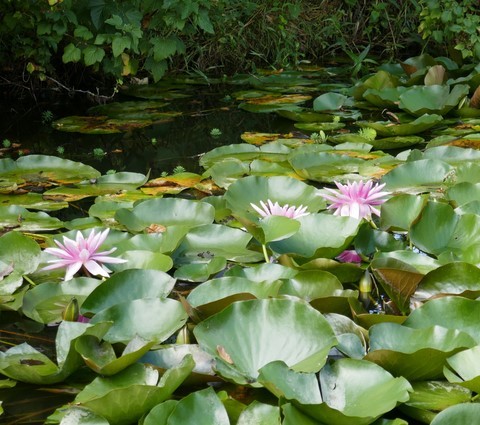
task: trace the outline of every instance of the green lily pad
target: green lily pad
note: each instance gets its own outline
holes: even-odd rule
[[[170,226],[180,225],[192,227],[212,223],[215,215],[215,210],[210,204],[191,200],[176,198],[161,198],[147,200],[136,205],[131,211],[125,210],[121,210],[117,211],[115,218],[129,229],[138,232],[153,224],[161,225],[167,228]]]
[[[414,329],[394,323],[382,323],[369,328],[370,342],[370,347],[365,359],[372,361],[381,366],[395,376],[402,376],[410,381],[419,380],[439,379],[443,377],[443,368],[448,357],[460,351],[475,345],[475,341],[469,335],[462,331],[447,329],[437,326],[419,329]]]
[[[63,222],[56,217],[52,217],[48,214],[44,212],[31,212],[20,206],[13,205],[4,207],[0,205],[0,230],[17,230],[30,232],[50,230],[55,230],[63,227]]]
[[[415,135],[431,128],[443,120],[442,116],[435,114],[425,114],[410,122],[394,123],[390,121],[379,121],[375,122],[359,121],[356,124],[362,128],[374,128],[378,135],[387,136],[400,136]]]
[[[247,246],[252,237],[247,233],[241,230],[218,224],[213,224],[209,225],[199,226],[190,230],[176,250],[172,254],[172,258],[177,266],[191,263],[193,259],[197,260],[203,257],[207,258],[215,256],[223,257],[230,261],[241,262],[254,262],[258,261],[263,257],[260,253],[250,250]]]
[[[427,196],[406,194],[399,194],[387,200],[382,206],[380,219],[381,227],[385,229],[398,230],[403,230],[407,231],[416,218],[419,216],[427,201]]]
[[[75,348],[82,357],[86,364],[95,372],[104,376],[108,376],[116,374],[122,370],[135,363],[154,345],[154,341],[146,341],[139,337],[134,337],[125,347],[123,351],[118,357],[112,345],[107,342],[101,341],[96,337],[92,335],[87,335],[79,337],[75,344]]]
[[[444,85],[416,86],[410,88],[401,94],[399,98],[399,108],[405,110],[413,115],[420,116],[424,114],[434,114],[445,115],[456,106],[469,92],[469,86],[460,84],[456,84],[450,91],[450,86]]]
[[[227,262],[225,258],[220,256],[215,256],[210,259],[207,254],[206,258],[199,258],[198,261],[194,260],[190,263],[182,265],[176,270],[174,274],[175,278],[183,281],[196,282],[204,282],[212,276],[220,272],[226,268]]]
[[[108,116],[110,118],[140,120],[151,120],[156,122],[170,119],[181,114],[181,112],[174,112],[162,111],[161,109],[170,104],[165,102],[157,101],[151,100],[153,101],[136,101],[114,102],[89,108],[88,113],[92,115]]]
[[[289,400],[294,400],[304,404],[318,404],[322,403],[322,398],[316,375],[313,373],[298,373],[291,369],[282,361],[274,361],[267,364],[260,369],[258,379],[260,383],[277,397]]]
[[[365,92],[370,89],[382,91],[386,89],[396,88],[399,85],[399,81],[398,77],[389,72],[382,69],[377,72],[368,78],[364,81],[357,83],[353,90],[353,94],[356,100],[361,100]]]
[[[114,322],[104,337],[105,341],[112,343],[121,342],[126,344],[136,336],[140,337],[147,341],[161,342],[165,340],[184,325],[188,317],[180,302],[172,299],[160,298],[142,298],[123,302],[112,306],[99,312],[91,319],[90,323]]]
[[[339,254],[349,246],[360,227],[361,221],[350,217],[343,217],[326,214],[310,214],[310,215],[298,218],[301,226],[298,232],[290,237],[270,244],[271,249],[279,254],[287,254],[306,258],[319,257],[332,258]]]
[[[276,111],[280,109],[290,109],[297,110],[297,104],[303,103],[311,99],[311,96],[307,95],[294,94],[278,95],[267,94],[267,95],[260,97],[252,97],[247,100],[247,102],[241,103],[238,107],[249,112],[258,113],[267,113]]]
[[[325,93],[319,96],[314,100],[313,104],[313,108],[315,112],[322,111],[332,111],[341,109],[344,106],[349,104],[349,98],[346,96],[339,93],[329,92],[330,93]]]
[[[95,314],[103,310],[124,302],[147,298],[166,298],[173,289],[175,282],[173,278],[164,272],[155,270],[130,269],[116,273],[91,292],[81,307],[82,314]]]
[[[415,293],[415,298],[422,301],[443,295],[459,295],[470,298],[477,298],[480,294],[480,269],[472,264],[461,262],[454,262],[442,266],[428,273],[420,282]]]
[[[477,421],[480,414],[480,405],[473,403],[462,403],[452,406],[451,406],[446,409],[438,414],[431,423],[431,425],[463,425],[469,423],[473,424]]]
[[[373,105],[379,108],[397,109],[399,100],[401,94],[405,92],[409,88],[401,86],[396,87],[385,87],[380,89],[370,88],[366,89],[363,93],[363,98]]]
[[[279,287],[283,283],[279,280],[272,279],[268,281],[260,281],[256,282],[244,277],[231,277],[229,276],[210,280],[195,288],[190,293],[187,298],[188,303],[200,313],[204,317],[208,317],[218,312],[235,301],[253,299],[251,298],[264,299],[277,295]]]
[[[35,271],[40,261],[40,247],[34,240],[18,232],[9,232],[4,234],[0,238],[0,260],[4,266],[8,266],[7,271],[0,278],[0,295],[10,295],[23,285],[23,275],[31,273]]]
[[[83,323],[69,322],[64,321],[59,326],[55,342],[57,365],[44,354],[26,343],[20,344],[0,353],[0,372],[4,375],[18,381],[43,385],[61,382],[78,369],[84,362],[74,348],[75,341],[83,335],[93,335],[101,338],[108,329],[109,324],[104,323],[96,325]]]
[[[181,364],[169,370],[158,381],[158,372],[152,368],[138,363],[132,365],[111,377],[97,377],[77,395],[74,402],[76,406],[84,407],[105,418],[110,423],[121,425],[128,425],[138,421],[140,417],[147,414],[153,407],[169,398],[172,394],[190,374],[194,366],[194,362],[191,356],[186,356]]]
[[[423,328],[437,325],[449,329],[456,329],[467,333],[471,336],[478,342],[480,341],[480,331],[478,327],[478,315],[480,302],[457,296],[447,296],[428,301],[420,307],[412,311],[404,323],[405,326],[416,328]]]
[[[308,210],[313,212],[317,211],[325,206],[324,200],[319,196],[319,192],[313,187],[293,178],[282,176],[266,177],[254,176],[250,176],[238,180],[231,185],[224,196],[228,207],[238,215],[243,216],[252,221],[257,221],[260,217],[258,213],[254,211],[250,204],[254,204],[260,207],[260,201],[267,202],[268,199],[274,202],[278,202],[280,206],[288,205],[297,207],[304,206],[308,206]]]
[[[200,391],[193,392],[178,402],[173,409],[167,420],[166,425],[229,425],[230,423],[226,409],[212,388],[208,388]]]
[[[76,183],[84,180],[93,179],[100,177],[100,173],[92,167],[81,163],[52,156],[42,155],[30,155],[23,156],[14,161],[10,159],[0,159],[0,180],[5,180],[14,181],[19,184],[27,182],[36,186],[45,186],[47,187],[53,183],[67,184]]]
[[[280,408],[272,405],[259,402],[255,400],[244,410],[243,410],[238,419],[237,425],[278,425],[280,422]]]
[[[163,345],[159,349],[151,350],[142,357],[141,362],[144,363],[155,366],[159,370],[165,371],[180,364],[183,359],[186,355],[191,355],[195,361],[195,365],[192,371],[192,374],[203,375],[210,381],[215,379],[214,376],[215,374],[213,368],[215,362],[213,357],[200,348],[197,344],[177,344],[167,346]],[[192,377],[188,379],[190,381]]]
[[[467,350],[462,351],[453,355],[448,359],[444,369],[444,373],[449,382],[454,383],[478,393],[480,390],[480,371],[477,360],[480,352],[480,347],[478,345]]]
[[[444,182],[447,176],[454,168],[446,162],[435,159],[422,159],[417,161],[407,162],[398,166],[386,174],[382,178],[382,182],[386,183],[389,190],[401,190],[417,193],[425,191],[429,189],[433,190],[444,185]]]
[[[423,423],[430,423],[439,412],[451,406],[461,403],[469,402],[472,396],[472,392],[458,385],[450,383],[446,381],[421,381],[412,383],[413,390],[410,394],[410,398],[406,403],[399,406],[400,410],[409,416]]]
[[[47,324],[62,321],[64,311],[73,298],[78,302],[80,308],[85,300],[100,284],[102,282],[96,279],[80,277],[66,281],[61,284],[50,282],[46,282],[36,286],[29,290],[24,296],[22,310],[25,315],[38,322]]]
[[[313,150],[299,148],[289,156],[289,162],[296,173],[302,177],[310,180],[328,183],[335,181],[345,182],[348,180],[353,181],[362,179],[362,176],[368,178],[378,178],[389,171],[392,165],[383,162],[394,160],[382,152],[378,152],[366,153],[362,151],[340,151],[331,149],[330,151],[316,152]],[[312,147],[317,149],[318,144]]]
[[[336,342],[333,332],[324,317],[306,303],[292,300],[268,299],[235,302],[223,310],[198,324],[194,329],[195,336],[200,346],[217,359],[217,372],[222,376],[238,383],[259,386],[257,379],[259,369],[272,361],[281,360],[296,371],[313,372],[318,371],[325,363],[328,352]]]
[[[405,378],[401,377],[396,378],[376,364],[364,360],[350,359],[341,359],[327,365],[321,370],[319,379],[323,403],[311,405],[297,405],[298,408],[321,423],[336,425],[366,425],[372,423],[383,414],[390,411],[400,402],[408,401],[411,386]]]

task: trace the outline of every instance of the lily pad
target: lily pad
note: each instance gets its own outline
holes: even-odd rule
[[[399,108],[404,110],[414,115],[419,116],[426,114],[434,114],[445,115],[456,106],[469,92],[469,85],[456,84],[450,91],[450,86],[444,85],[414,86],[410,88],[400,95],[399,100]]]
[[[223,278],[212,279],[193,289],[186,299],[190,305],[199,311],[199,313],[206,317],[218,312],[235,301],[252,299],[253,298],[263,299],[276,295],[282,282],[278,280],[263,281],[257,282],[241,277],[221,277]]]
[[[462,403],[449,407],[443,411],[438,414],[431,423],[431,425],[463,425],[469,423],[474,423],[477,421],[480,414],[480,405],[473,403]]]
[[[458,385],[450,383],[446,381],[421,381],[412,383],[413,390],[410,394],[410,398],[406,403],[399,406],[400,410],[409,416],[423,423],[430,423],[439,412],[451,406],[461,403],[465,403],[469,402],[472,396],[472,392]]]
[[[306,258],[319,257],[332,258],[339,254],[349,246],[360,227],[361,221],[350,217],[343,217],[326,214],[310,214],[310,215],[298,218],[301,226],[298,232],[290,237],[270,244],[271,249],[280,254],[288,254]]]
[[[99,312],[91,319],[90,323],[113,322],[113,324],[105,336],[103,337],[105,341],[112,343],[121,342],[126,344],[136,336],[139,336],[147,341],[161,342],[165,340],[184,325],[188,317],[180,302],[172,299],[160,298],[143,298],[119,303]]]
[[[24,297],[22,311],[28,317],[41,323],[47,324],[62,321],[64,312],[68,304],[74,299],[78,302],[79,308],[92,291],[100,285],[101,281],[96,279],[80,277],[66,281],[61,284],[50,282],[45,282],[27,291]]]
[[[325,206],[324,200],[319,194],[318,190],[311,186],[290,177],[280,176],[268,177],[250,176],[238,180],[230,186],[224,196],[228,206],[234,213],[245,217],[252,221],[257,221],[260,217],[258,213],[253,210],[251,203],[260,206],[260,201],[267,202],[268,199],[274,202],[278,202],[280,206],[288,205],[298,207],[302,205],[308,206],[308,210],[313,212],[317,211]]]
[[[298,405],[299,409],[322,423],[334,425],[366,425],[372,423],[383,414],[390,411],[400,402],[408,401],[411,386],[405,378],[401,377],[396,378],[376,364],[364,360],[350,359],[341,359],[325,366],[321,371],[319,378],[323,403],[315,405]]]
[[[53,183],[67,184],[76,183],[81,181],[100,177],[100,172],[90,166],[74,161],[53,156],[43,155],[29,155],[18,158],[16,161],[9,159],[0,159],[0,181],[3,180],[15,181],[18,185],[27,182],[36,186],[47,187]]]
[[[0,230],[13,230],[28,231],[32,232],[59,229],[63,227],[63,222],[56,217],[52,217],[48,214],[44,212],[31,212],[21,206],[11,205],[13,206],[6,207],[0,206]]]
[[[70,116],[57,120],[52,123],[53,128],[65,132],[75,132],[87,134],[112,134],[130,131],[152,125],[154,121],[146,119],[133,119],[127,118],[123,119],[119,118],[109,118],[105,116]]]
[[[257,381],[259,369],[272,361],[281,360],[296,371],[317,372],[325,363],[329,349],[337,343],[333,332],[323,316],[304,302],[290,300],[268,299],[237,302],[198,324],[194,329],[195,338],[203,348],[217,359],[217,372],[225,378],[241,384],[260,385]]]
[[[166,298],[170,293],[173,288],[175,281],[173,278],[164,272],[155,270],[129,269],[117,273],[109,278],[89,294],[82,306],[82,314],[95,314],[103,310],[126,301],[147,298]]]
[[[151,199],[140,203],[133,208],[132,211],[124,210],[117,211],[116,218],[120,223],[125,225],[130,229],[138,232],[153,224],[157,224],[166,227],[178,225],[192,227],[212,223],[214,218],[215,211],[213,207],[207,203],[177,198],[162,198],[160,199]]]
[[[480,331],[478,327],[478,322],[480,301],[472,300],[457,296],[446,296],[439,298],[430,300],[420,307],[412,311],[404,323],[404,325],[410,327],[418,329],[437,325],[449,329],[456,329],[467,333],[474,338],[477,343],[480,341]]]
[[[152,368],[138,363],[131,366],[119,373],[111,377],[98,377],[85,387],[75,398],[75,405],[86,408],[103,417],[110,423],[121,425],[128,425],[139,420],[141,416],[147,414],[153,407],[169,398],[191,372],[194,366],[194,362],[191,356],[186,356],[181,364],[169,370],[158,381],[158,372]]]
[[[55,342],[56,348],[57,365],[44,354],[26,343],[20,344],[11,348],[4,352],[0,353],[0,372],[4,375],[18,381],[42,385],[46,385],[63,381],[80,367],[83,362],[80,356],[74,348],[75,341],[83,335],[93,335],[101,338],[108,328],[109,324],[102,323],[97,325],[64,321],[59,326]]]
[[[410,122],[394,123],[390,121],[379,121],[375,122],[359,121],[356,124],[362,128],[374,128],[378,135],[387,136],[400,136],[415,135],[431,128],[443,120],[442,116],[435,114],[425,114]]]
[[[469,335],[462,331],[447,329],[437,326],[415,329],[393,323],[382,323],[369,328],[370,342],[370,348],[365,358],[376,363],[395,376],[402,376],[410,381],[419,380],[439,379],[443,377],[443,369],[448,357],[460,351],[474,346],[475,342]]]

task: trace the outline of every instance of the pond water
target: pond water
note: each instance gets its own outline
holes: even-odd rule
[[[110,170],[137,172],[157,177],[163,172],[171,173],[179,165],[192,172],[203,172],[198,162],[199,155],[219,146],[241,142],[240,135],[245,132],[284,133],[295,130],[292,121],[275,114],[254,114],[241,110],[228,95],[233,87],[214,85],[183,87],[188,97],[171,101],[168,109],[182,113],[171,121],[124,133],[112,134],[87,134],[57,131],[50,121],[73,115],[85,115],[94,104],[84,98],[73,99],[65,97],[56,100],[40,99],[28,103],[22,102],[0,105],[0,144],[7,140],[16,148],[3,151],[3,156],[15,159],[20,155],[39,154],[59,156],[91,165],[103,174]],[[0,395],[5,413],[2,417],[2,423],[9,425],[18,424],[43,424],[45,419],[57,408],[72,400],[77,391],[66,384],[49,387],[41,387],[19,383],[13,388],[0,389]],[[13,345],[25,342],[54,357],[55,328],[43,330],[40,335],[32,322],[14,314],[0,311],[0,349],[4,351]],[[118,95],[114,101],[132,101],[130,97]],[[98,158],[93,152],[99,148],[106,154]],[[221,135],[212,136],[211,129],[220,129]],[[74,379],[79,383],[79,376]]]
[[[293,129],[293,122],[274,114],[254,114],[238,109],[237,104],[231,99],[224,99],[233,88],[225,86],[205,86],[185,87],[183,92],[190,97],[171,101],[168,110],[182,113],[170,122],[158,124],[124,133],[112,134],[86,134],[58,131],[51,126],[51,122],[45,122],[44,116],[50,112],[55,120],[71,115],[85,115],[94,104],[84,99],[73,99],[65,98],[54,103],[44,101],[28,108],[25,104],[13,105],[0,105],[0,142],[7,139],[14,143],[21,143],[20,149],[25,153],[55,155],[89,164],[103,173],[109,170],[137,172],[145,174],[149,171],[154,178],[164,172],[171,173],[174,167],[179,165],[192,172],[199,172],[198,156],[218,146],[241,142],[240,135],[246,131],[271,132],[287,132]],[[95,156],[92,151],[101,148],[107,154],[100,158]],[[114,101],[132,101],[131,97],[118,95]],[[214,137],[210,134],[212,129],[219,129],[222,135]],[[58,147],[64,152],[59,156]]]

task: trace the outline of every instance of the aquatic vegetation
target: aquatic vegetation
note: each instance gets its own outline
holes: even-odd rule
[[[372,213],[380,217],[380,212],[377,207],[386,201],[386,197],[390,195],[390,192],[382,191],[386,184],[375,183],[371,180],[365,182],[361,181],[345,184],[335,182],[338,189],[325,188],[329,193],[321,195],[332,204],[328,205],[328,209],[334,209],[334,215],[349,216],[355,218],[364,218],[371,221]]]
[[[126,260],[110,256],[116,249],[115,247],[108,250],[98,252],[99,248],[105,241],[109,232],[109,228],[103,231],[98,233],[93,229],[86,239],[81,232],[77,231],[75,239],[71,239],[65,236],[63,238],[63,243],[55,240],[57,248],[46,248],[45,252],[58,258],[59,259],[49,260],[50,265],[44,267],[43,270],[50,270],[60,268],[66,268],[64,281],[72,279],[76,272],[83,268],[86,273],[94,276],[99,275],[103,277],[109,277],[110,270],[104,264],[114,264],[125,263]]]
[[[218,137],[222,135],[222,133],[220,129],[216,128],[212,128],[210,132],[210,135],[213,137]]]
[[[295,206],[289,206],[288,204],[280,206],[278,202],[273,203],[269,198],[266,203],[260,200],[260,207],[252,203],[250,204],[253,209],[257,212],[263,217],[272,216],[281,216],[296,219],[300,217],[308,215],[307,208],[306,206],[301,205],[297,207]]]
[[[360,255],[354,250],[346,250],[336,257],[337,260],[341,262],[354,263],[361,263],[362,259]]]
[[[480,338],[475,311],[480,308],[479,230],[480,226],[480,158],[475,121],[458,123],[457,106],[443,115],[426,113],[417,118],[397,108],[398,98],[420,82],[438,82],[442,74],[436,59],[426,57],[409,60],[395,68],[398,75],[380,71],[353,88],[354,98],[343,84],[336,87],[342,96],[325,95],[315,104],[321,111],[280,102],[290,99],[278,94],[297,90],[285,83],[294,81],[299,93],[314,93],[316,73],[304,78],[305,71],[262,75],[255,83],[256,98],[266,102],[257,112],[284,107],[276,114],[301,124],[345,124],[323,136],[285,120],[286,132],[242,132],[237,143],[216,147],[200,156],[201,172],[189,172],[172,164],[159,169],[173,169],[172,175],[123,171],[121,162],[105,173],[83,163],[46,155],[29,155],[16,159],[0,159],[0,308],[15,315],[15,321],[30,330],[47,325],[56,336],[55,344],[37,340],[17,329],[18,339],[1,338],[0,373],[11,380],[42,386],[62,384],[67,378],[80,389],[70,404],[56,410],[48,422],[76,421],[80,414],[90,421],[123,425],[138,422],[183,425],[199,418],[224,424],[258,423],[309,424],[314,422],[336,424],[404,423],[411,418],[448,423],[450,415],[467,418],[480,390],[476,359]],[[152,140],[163,136],[153,130],[143,136],[144,147],[157,152],[162,146],[152,147]],[[113,105],[109,112],[138,113],[135,104]],[[457,83],[475,86],[476,76],[466,74]],[[375,103],[390,102],[389,111],[371,111]],[[405,90],[389,90],[412,78]],[[456,138],[458,126],[473,132]],[[248,400],[231,390],[241,387]],[[79,375],[89,377],[88,382],[76,382]],[[254,104],[240,97],[233,102]],[[449,95],[455,89],[446,79]],[[151,92],[166,92],[158,85]],[[467,97],[475,98],[472,86]],[[255,96],[251,90],[240,96]]]

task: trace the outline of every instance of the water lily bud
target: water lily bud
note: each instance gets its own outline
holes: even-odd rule
[[[372,291],[372,279],[370,274],[368,270],[366,270],[363,277],[360,280],[359,285],[359,289],[360,293],[368,293]]]
[[[71,299],[71,300],[67,305],[62,313],[62,319],[65,321],[69,321],[76,322],[78,318],[79,314],[79,307],[78,302],[75,297]]]
[[[187,325],[184,325],[180,330],[177,336],[176,343],[177,344],[189,344],[190,342],[190,334]]]

